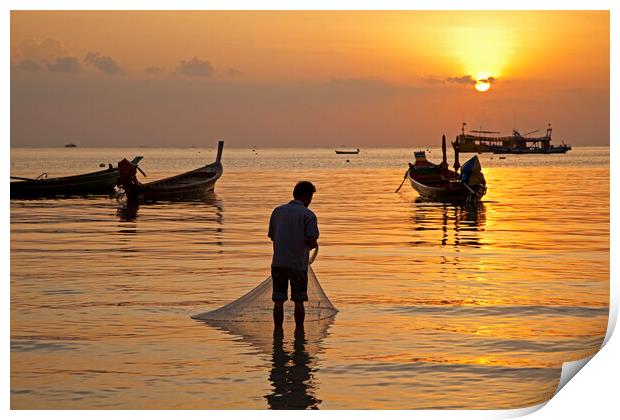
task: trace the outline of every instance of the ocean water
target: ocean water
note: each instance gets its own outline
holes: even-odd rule
[[[198,202],[153,203],[129,209],[113,197],[30,200],[11,200],[11,408],[16,409],[151,409],[303,408],[340,409],[518,408],[549,400],[557,385],[562,362],[581,358],[596,352],[605,336],[609,299],[609,148],[577,148],[563,156],[480,156],[489,190],[478,210],[418,202],[409,184],[395,194],[411,157],[412,149],[365,149],[358,155],[337,155],[329,149],[224,149],[224,173],[213,194]],[[319,217],[320,253],[312,268],[339,312],[333,319],[307,324],[303,335],[286,326],[283,337],[273,335],[270,323],[245,323],[222,328],[191,319],[191,315],[218,308],[250,290],[269,275],[271,245],[265,233],[272,207],[288,201],[296,180],[310,179],[318,188],[311,207]],[[214,159],[214,148],[162,149],[55,149],[11,149],[11,175],[25,176],[74,174],[96,170],[98,165],[143,154],[142,168],[150,181],[198,167]],[[440,152],[435,148],[428,153],[429,160],[440,161]]]

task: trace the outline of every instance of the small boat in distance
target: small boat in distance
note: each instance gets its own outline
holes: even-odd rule
[[[85,174],[61,177],[47,178],[47,173],[43,173],[36,178],[30,178],[11,176],[11,180],[16,180],[10,183],[10,198],[33,198],[63,196],[76,196],[113,194],[119,172],[118,168],[108,164],[108,168],[100,171]],[[137,166],[143,156],[138,156],[133,159],[131,163]]]
[[[203,197],[205,193],[213,191],[216,181],[221,177],[223,170],[221,159],[224,142],[219,140],[216,160],[212,163],[188,172],[160,180],[142,184],[135,179],[135,172],[127,174],[122,168],[119,177],[118,184],[123,190],[129,200],[153,201],[162,200],[170,201],[198,199]]]
[[[551,145],[551,137],[552,129],[549,123],[545,136],[541,137],[527,137],[539,131],[535,130],[522,135],[518,130],[512,129],[512,136],[499,136],[500,133],[495,131],[473,130],[466,134],[465,129],[466,123],[463,123],[461,132],[452,144],[454,148],[462,152],[505,154],[550,154],[565,153],[571,149],[571,146],[563,143],[558,146]]]
[[[335,153],[338,154],[359,154],[360,150],[361,149],[358,148],[354,149],[343,149],[335,150]]]
[[[74,148],[78,146],[74,143],[67,143],[69,144],[65,144],[64,147],[69,148]]]
[[[477,205],[482,197],[486,194],[486,182],[481,171],[481,165],[476,155],[464,164],[461,169],[461,174],[457,173],[459,166],[457,153],[454,165],[455,171],[450,170],[446,159],[445,136],[443,136],[442,143],[443,161],[438,165],[427,161],[424,151],[414,152],[415,162],[409,164],[409,168],[405,175],[414,190],[418,192],[421,199],[425,201],[460,204],[471,206]]]

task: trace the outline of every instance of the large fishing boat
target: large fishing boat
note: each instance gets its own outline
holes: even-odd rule
[[[499,136],[500,132],[479,130],[471,130],[466,134],[465,129],[466,123],[463,123],[461,132],[452,144],[455,150],[462,152],[505,154],[542,154],[565,153],[569,150],[571,150],[571,146],[563,143],[558,146],[551,145],[551,137],[552,129],[549,123],[544,137],[527,137],[539,131],[536,130],[522,135],[518,130],[513,129],[511,136]]]

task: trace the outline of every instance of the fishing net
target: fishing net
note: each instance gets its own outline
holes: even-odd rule
[[[273,353],[274,349],[273,321],[269,322],[246,322],[222,320],[201,320],[201,322],[224,333],[238,338],[245,343],[262,353],[268,355]],[[304,323],[303,340],[304,347],[306,352],[312,355],[316,355],[322,351],[323,342],[328,335],[336,317],[332,317],[325,318]],[[286,339],[290,340],[292,334],[287,334]]]
[[[218,309],[192,316],[191,318],[206,321],[256,322],[273,322],[272,280],[271,276],[249,292],[236,300]],[[334,316],[338,312],[325,293],[310,265],[308,271],[308,301],[304,303],[305,311],[305,321],[317,321]],[[294,305],[293,301],[287,300],[284,305],[285,321],[293,321]],[[309,260],[311,265],[318,252],[318,246]]]

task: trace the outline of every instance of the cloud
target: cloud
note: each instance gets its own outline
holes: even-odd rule
[[[69,49],[58,40],[53,38],[47,38],[41,41],[34,38],[29,38],[21,41],[12,46],[11,59],[19,62],[15,67],[21,70],[31,72],[37,72],[44,69],[54,72],[76,72],[79,68],[79,64],[76,59],[72,57]]]
[[[152,74],[161,74],[164,70],[163,68],[155,66],[149,66],[144,69],[145,73]]]
[[[74,57],[70,56],[60,57],[53,62],[47,64],[48,70],[52,72],[75,73],[80,70],[80,65],[78,59]]]
[[[241,76],[243,73],[239,70],[234,68],[230,68],[226,71],[226,75],[233,77],[237,76]]]
[[[431,84],[442,84],[446,83],[459,84],[467,84],[465,85],[475,84],[479,80],[470,75],[465,75],[461,76],[453,76],[445,78],[439,78],[432,76],[424,79],[425,82]],[[498,79],[492,76],[485,79],[478,79],[484,81],[491,83],[495,83]]]
[[[51,61],[58,57],[66,56],[70,55],[70,51],[59,40],[52,38],[48,38],[42,41],[32,38],[28,38],[13,46],[12,53],[14,59],[16,60],[29,59],[36,62],[47,61]]]
[[[100,53],[91,52],[85,55],[84,62],[94,66],[101,71],[113,75],[125,73],[124,72],[113,58],[106,56],[101,55]]]
[[[37,72],[42,68],[39,64],[34,61],[30,59],[26,59],[22,61],[16,66],[16,67],[21,70],[31,72]]]
[[[183,60],[179,65],[176,70],[177,73],[189,76],[206,77],[210,77],[213,75],[214,71],[212,64],[208,61],[204,61],[195,57],[188,61]]]
[[[455,77],[448,77],[445,81],[449,83],[466,84],[474,84],[476,83],[476,79],[475,79],[470,75],[463,75],[465,76]]]

